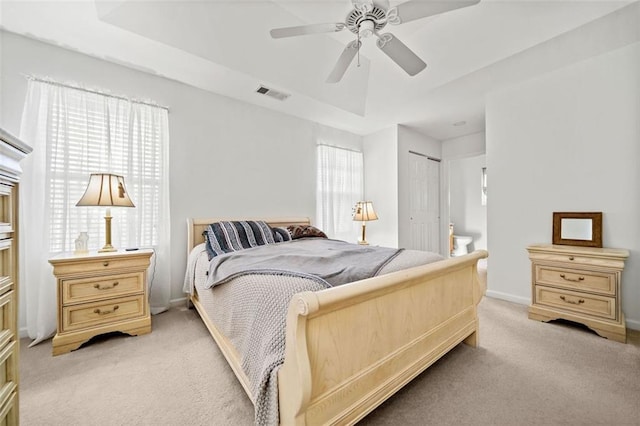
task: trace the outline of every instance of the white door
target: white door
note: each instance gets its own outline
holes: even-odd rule
[[[439,203],[440,172],[439,167],[439,162],[423,155],[409,152],[409,215],[411,238],[411,249],[435,252],[439,252],[440,248],[439,243],[440,232]]]

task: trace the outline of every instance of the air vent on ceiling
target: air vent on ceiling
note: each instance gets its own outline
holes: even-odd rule
[[[289,97],[290,95],[285,93],[274,90],[261,85],[256,91],[258,93],[283,101]]]

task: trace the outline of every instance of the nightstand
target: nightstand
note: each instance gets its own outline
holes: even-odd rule
[[[84,343],[93,337],[101,334],[118,331],[132,335],[137,335],[151,332],[151,320],[148,300],[147,271],[153,251],[145,249],[135,251],[97,252],[81,255],[63,254],[50,259],[57,281],[57,333],[53,339],[53,356],[76,350]]]
[[[548,321],[558,319],[570,320],[587,326],[601,336],[624,343],[626,339],[626,327],[624,315],[622,311],[621,276],[629,251],[622,249],[599,248],[559,245],[540,244],[527,247],[532,266],[532,303],[529,308],[529,319]]]

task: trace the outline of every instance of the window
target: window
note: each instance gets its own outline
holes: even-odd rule
[[[49,252],[73,251],[75,238],[82,231],[87,231],[90,237],[89,248],[101,248],[105,241],[104,219],[105,208],[96,207],[76,207],[75,203],[80,199],[87,185],[90,173],[108,172],[124,176],[127,189],[136,208],[113,208],[112,237],[114,246],[120,248],[131,246],[158,246],[158,231],[159,203],[162,181],[162,120],[166,119],[167,111],[163,108],[134,103],[117,98],[65,87],[63,102],[52,102],[48,133],[51,137],[47,147],[47,154],[50,171],[49,182]]]
[[[487,174],[486,167],[482,167],[481,180],[481,206],[485,206],[487,202]]]
[[[363,200],[363,154],[357,151],[349,150],[326,145],[318,145],[317,172],[317,224],[331,238],[347,240],[352,240],[358,235],[357,226],[352,220],[353,208],[357,202]]]

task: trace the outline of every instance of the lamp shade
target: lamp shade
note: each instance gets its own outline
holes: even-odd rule
[[[89,182],[84,194],[75,206],[104,206],[131,207],[135,207],[126,190],[123,176],[111,174],[91,174]]]
[[[371,201],[361,201],[356,203],[354,210],[353,219],[355,221],[367,221],[378,220],[378,217],[374,210],[373,205]]]

